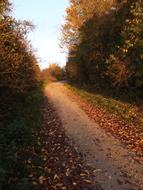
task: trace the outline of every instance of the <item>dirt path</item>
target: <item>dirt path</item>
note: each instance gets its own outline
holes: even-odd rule
[[[105,133],[105,131],[98,126],[94,121],[92,121],[78,105],[64,93],[63,89],[66,87],[61,83],[52,83],[46,87],[45,92],[49,99],[53,104],[57,111],[61,119],[64,128],[67,135],[71,140],[77,148],[79,152],[82,152],[85,156],[85,160],[90,163],[93,168],[95,168],[94,172],[95,180],[98,181],[105,190],[143,190],[143,163],[136,162],[133,158],[135,156],[134,153],[130,152],[116,139],[109,134]]]

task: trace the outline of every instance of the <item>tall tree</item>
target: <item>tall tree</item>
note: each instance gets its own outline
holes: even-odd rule
[[[113,84],[119,87],[126,86],[124,87],[137,88],[143,86],[143,31],[143,15],[142,17],[143,9],[143,3],[141,0],[137,0],[133,1],[131,0],[129,1],[128,1],[120,8],[115,16],[115,19],[113,23],[113,29],[111,29],[112,33],[112,39],[117,43],[114,43],[114,48],[109,57],[107,60],[109,67],[108,73],[109,77],[113,80]]]
[[[121,1],[117,0],[107,0],[99,2],[98,0],[92,0],[88,1],[82,0],[78,1],[74,0],[71,0],[69,8],[67,10],[67,16],[64,24],[62,30],[63,34],[62,39],[63,44],[68,50],[68,60],[66,66],[67,74],[70,80],[85,82],[95,83],[100,85],[108,82],[108,85],[111,85],[117,88],[143,88],[143,76],[142,67],[143,51],[142,53],[143,45],[143,27],[142,29],[143,21],[142,13],[143,11],[143,2],[140,0],[125,0]]]
[[[107,15],[115,3],[113,0],[100,2],[96,0],[84,1],[86,0],[77,1],[71,0],[69,8],[67,10],[67,15],[65,23],[63,26],[62,30],[63,34],[62,42],[68,49],[69,54],[69,58],[67,64],[67,72],[69,77],[70,75],[70,79],[77,80],[89,80],[89,78],[92,78],[89,70],[93,71],[93,68],[90,68],[93,66],[97,68],[97,65],[95,65],[93,59],[95,59],[95,55],[99,56],[98,55],[101,48],[99,43],[100,39],[99,33],[100,35],[100,29],[99,29],[105,19],[103,19],[104,16],[107,17]]]

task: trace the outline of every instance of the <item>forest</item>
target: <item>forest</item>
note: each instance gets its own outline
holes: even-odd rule
[[[98,88],[104,88],[108,91],[109,88],[121,92],[130,93],[134,98],[138,97],[142,98],[143,82],[143,11],[143,2],[140,0],[121,0],[123,1],[115,0],[103,1],[99,2],[95,0],[80,0],[82,1],[71,0],[70,5],[67,9],[67,15],[65,19],[65,22],[62,27],[61,47],[68,52],[68,60],[66,66],[67,78],[74,83],[86,84],[90,84]]]

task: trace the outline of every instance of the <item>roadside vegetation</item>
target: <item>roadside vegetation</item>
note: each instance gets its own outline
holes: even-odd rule
[[[33,184],[34,180],[38,180],[38,178],[42,173],[41,164],[42,166],[41,147],[41,137],[40,133],[41,129],[41,119],[42,121],[41,107],[43,95],[41,89],[36,89],[23,96],[19,96],[15,98],[15,104],[13,108],[9,105],[11,110],[8,117],[5,118],[0,124],[0,189],[15,189],[19,190],[26,189],[33,189]],[[33,178],[28,177],[32,175]]]
[[[135,155],[134,159],[139,162],[143,155],[143,122],[142,118],[143,114],[142,109],[135,105],[124,102],[104,95],[96,91],[89,90],[89,86],[87,87],[83,87],[71,84],[64,84],[66,88],[64,91],[71,98],[78,103],[78,104],[85,112],[89,117],[89,118],[93,119],[96,123],[108,133],[109,133],[121,141],[123,145],[133,153],[135,153]]]
[[[140,0],[132,0],[126,1],[112,0],[99,2],[96,0],[89,0],[91,1],[83,0],[79,2],[74,0],[70,0],[70,4],[67,10],[67,14],[62,29],[61,46],[68,51],[68,58],[66,66],[67,79],[72,82],[80,84],[88,84],[100,89],[105,89],[108,95],[108,89],[113,89],[113,94],[115,90],[120,94],[123,92],[123,94],[127,93],[134,99],[143,98],[142,90],[143,92],[143,27],[142,29],[143,21],[142,13],[143,11],[143,2]]]
[[[139,136],[139,142],[142,143],[143,119],[143,100],[142,102],[143,94],[143,26],[143,19],[142,15],[143,9],[143,2],[140,0],[130,0],[126,1],[112,0],[100,2],[96,0],[82,0],[78,2],[74,0],[70,0],[70,4],[67,10],[67,14],[65,20],[65,22],[62,27],[61,45],[68,53],[68,57],[66,65],[66,75],[67,79],[71,84],[66,86],[69,88],[85,100],[89,102],[91,106],[103,108],[102,113],[105,118],[110,112],[110,115],[106,121],[106,127],[111,120],[110,116],[115,115],[121,120],[118,128],[123,131],[114,128],[112,128],[125,136],[130,136],[130,140],[136,136],[135,132],[131,132],[132,129],[137,129]],[[132,126],[128,131],[126,135],[126,124]],[[116,118],[113,124],[114,126],[118,123]],[[98,117],[99,124],[103,117]],[[97,111],[91,115],[98,114]],[[130,132],[133,135],[129,135]]]
[[[34,178],[37,178],[42,172],[40,167],[42,163],[40,152],[41,148],[40,135],[41,121],[42,117],[41,110],[41,106],[43,95],[42,90],[42,85],[40,81],[40,70],[35,56],[27,39],[27,33],[32,30],[34,26],[28,21],[18,21],[10,15],[11,5],[8,0],[2,0],[0,3],[0,189],[3,190],[13,189],[14,190],[33,189],[33,184]],[[33,178],[29,179],[29,175],[32,173]]]
[[[136,105],[136,103],[130,102],[130,103],[119,99],[119,97],[112,97],[108,95],[101,93],[101,91],[93,89],[92,87],[86,86],[83,87],[71,84],[64,84],[75,93],[85,100],[91,104],[95,106],[100,106],[106,110],[110,113],[115,115],[121,119],[128,123],[133,124],[141,130],[143,134],[143,115],[142,106]]]
[[[84,83],[94,87],[92,88],[106,89],[106,94],[108,94],[108,90],[112,89],[114,94],[115,90],[119,95],[119,99],[122,92],[124,94],[128,93],[129,101],[131,97],[134,102],[137,99],[142,99],[143,95],[142,93],[143,89],[143,27],[142,29],[143,19],[142,15],[143,9],[143,4],[141,0],[130,1],[124,1],[112,0],[100,2],[96,0],[87,1],[83,0],[79,2],[71,0],[68,8],[67,9],[67,15],[65,19],[65,22],[62,27],[61,46],[68,51],[68,58],[66,66],[67,79],[72,82],[83,85]],[[111,91],[110,94],[112,97]]]

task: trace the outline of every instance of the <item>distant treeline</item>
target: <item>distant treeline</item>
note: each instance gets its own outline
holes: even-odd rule
[[[61,80],[64,80],[65,78],[65,72],[64,68],[60,67],[59,65],[55,63],[51,63],[48,68],[43,69],[41,72],[41,79],[45,82],[53,82]]]
[[[78,1],[74,0],[70,0],[70,5],[67,9],[67,14],[64,25],[62,27],[62,38],[61,43],[64,48],[68,49],[68,60],[66,66],[66,70],[68,79],[74,82],[84,83],[88,83],[101,86],[107,85],[116,89],[134,89],[143,90],[143,0],[110,0],[106,1],[90,0],[82,0]]]

